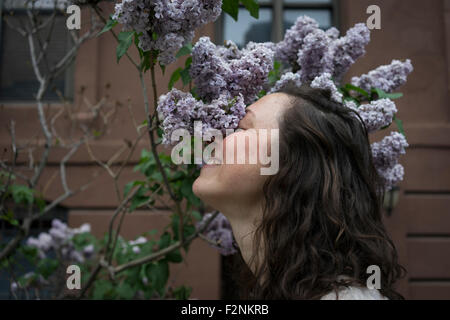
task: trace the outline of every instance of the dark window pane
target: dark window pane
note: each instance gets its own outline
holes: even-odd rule
[[[252,18],[248,11],[240,7],[239,12],[239,18],[237,22],[228,15],[224,15],[224,40],[231,40],[241,47],[250,41],[259,42],[263,42],[270,41],[271,39],[272,10],[268,8],[260,8],[259,13],[259,19]]]
[[[39,86],[33,70],[30,55],[30,51],[27,39],[8,26],[5,21],[2,21],[1,47],[0,60],[0,100],[5,101],[28,101],[33,100]],[[52,67],[62,58],[67,51],[69,43],[69,37],[65,22],[65,17],[59,14],[55,20],[51,35],[47,53],[48,66]],[[66,74],[62,73],[58,78],[53,81],[44,96],[44,100],[49,101],[59,100],[57,91],[66,96],[70,94],[66,88]],[[8,19],[10,24],[15,26],[21,24],[27,28],[28,19],[24,11],[14,11],[12,16],[10,11],[5,11],[3,15],[3,19]],[[43,43],[44,43],[51,28],[50,24],[39,32]],[[43,58],[39,65],[42,74],[47,74],[49,70]],[[42,12],[39,18],[46,19],[50,16],[50,12]],[[39,44],[35,40],[35,49],[40,53]]]

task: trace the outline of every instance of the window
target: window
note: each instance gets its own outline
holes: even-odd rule
[[[27,39],[10,27],[10,25],[25,28],[29,27],[29,20],[22,0],[0,0],[0,101],[5,102],[20,102],[33,101],[38,89],[39,85],[34,73],[31,62],[29,45]],[[66,19],[62,12],[58,12],[55,18],[53,28],[50,23],[44,28],[38,31],[43,43],[49,34],[51,34],[46,56],[50,66],[55,65],[64,55],[70,47],[71,38],[66,27]],[[72,90],[73,65],[66,72],[54,79],[44,96],[44,101],[59,101],[59,97],[58,92],[67,98],[72,98]],[[39,17],[44,21],[50,17],[53,12],[53,2],[49,3],[37,1],[35,5],[39,10]],[[39,64],[41,72],[44,74],[49,70],[43,59]],[[35,41],[36,50],[39,52],[39,43]],[[8,18],[8,23],[4,20]]]
[[[277,42],[281,41],[286,30],[294,23],[298,16],[303,15],[309,16],[318,21],[321,28],[326,29],[332,26],[337,26],[337,9],[336,0],[273,0],[271,1],[258,1],[260,5],[259,15],[259,19],[254,19],[243,6],[239,8],[239,18],[237,22],[227,14],[222,14],[216,25],[216,42],[221,43],[225,40],[233,40],[240,48],[250,41],[261,42],[270,41]]]

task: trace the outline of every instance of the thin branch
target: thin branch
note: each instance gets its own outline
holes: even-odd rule
[[[107,21],[103,15],[101,14],[100,10],[97,6],[93,6],[93,8],[97,15],[105,25],[107,22]],[[137,70],[141,70],[139,66],[130,55],[126,52],[125,55],[128,59],[135,67]],[[119,42],[119,40],[114,30],[111,29],[109,30],[117,42]]]
[[[66,169],[65,167],[66,163],[73,155],[84,142],[84,138],[74,145],[71,149],[62,160],[60,164],[60,170],[61,180],[64,190],[67,194],[72,192],[69,188],[67,183],[66,174]]]
[[[219,213],[217,210],[205,223],[205,224],[200,228],[193,234],[187,238],[183,242],[179,241],[176,242],[170,246],[167,247],[145,257],[128,262],[118,266],[114,268],[114,273],[117,274],[127,269],[147,263],[158,259],[179,248],[188,244],[207,228],[208,226],[215,218]]]

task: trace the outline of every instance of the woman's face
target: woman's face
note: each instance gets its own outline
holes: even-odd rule
[[[278,120],[289,104],[289,97],[283,93],[276,93],[265,96],[246,108],[247,113],[239,124],[239,129],[221,140],[215,140],[217,150],[222,150],[222,155],[217,164],[203,166],[200,175],[193,184],[193,192],[207,204],[219,210],[224,205],[229,206],[230,202],[239,206],[251,205],[262,199],[262,187],[268,176],[261,174],[261,168],[271,166],[259,155],[267,155],[271,162],[275,161],[270,149],[274,147],[274,143],[278,143]],[[241,161],[245,159],[244,163],[238,163],[238,157]],[[234,158],[229,156],[234,151]],[[256,159],[255,163],[249,160]]]

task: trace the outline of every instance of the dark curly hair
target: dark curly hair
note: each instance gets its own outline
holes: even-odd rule
[[[384,192],[383,182],[377,173],[373,163],[367,131],[358,114],[351,109],[331,100],[330,92],[305,86],[298,88],[291,86],[281,90],[290,97],[290,106],[280,120],[279,172],[269,177],[264,186],[264,207],[262,219],[255,232],[253,254],[248,265],[256,266],[252,273],[248,267],[240,268],[241,295],[241,299],[318,299],[333,290],[338,294],[339,287],[353,285],[366,286],[367,277],[366,268],[370,265],[378,265],[381,271],[381,293],[390,299],[404,299],[394,288],[394,284],[406,271],[398,262],[397,251],[382,222],[382,200]],[[345,281],[337,278],[343,275],[347,276]]]

